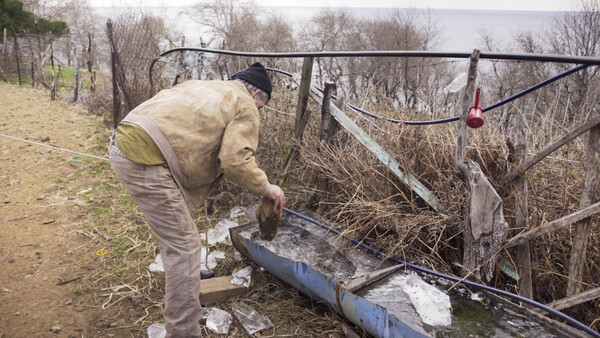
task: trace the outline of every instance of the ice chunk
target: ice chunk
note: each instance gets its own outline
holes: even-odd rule
[[[216,268],[217,264],[217,259],[225,259],[225,253],[221,251],[211,251],[208,255],[206,265],[209,270]]]
[[[216,308],[210,308],[205,310],[204,317],[206,320],[206,327],[217,334],[227,334],[231,325],[233,318],[229,313],[223,310]]]
[[[475,293],[471,294],[471,300],[480,301],[484,300],[483,299],[483,296],[479,293]]]
[[[251,335],[257,332],[268,328],[272,326],[271,321],[265,316],[259,313],[244,303],[232,303],[232,309],[234,314],[238,319],[246,331]]]
[[[231,284],[242,284],[246,287],[248,287],[250,283],[252,269],[251,265],[246,267],[232,274],[231,280]]]
[[[423,280],[415,273],[411,273],[400,277],[402,290],[407,293],[422,321],[427,324],[433,326],[446,326],[451,324],[452,320],[452,309],[449,295],[446,294]]]
[[[155,259],[155,261],[148,266],[148,269],[152,272],[164,272],[164,268],[161,256],[161,254],[158,254]]]
[[[239,225],[238,223],[230,219],[223,219],[217,223],[213,229],[208,229],[208,241],[207,239],[209,245],[213,245],[217,243],[224,243],[230,245],[232,244],[229,238],[229,228],[231,228]]]
[[[154,323],[148,327],[147,332],[149,338],[163,338],[166,336],[166,332],[165,325],[161,323]]]
[[[246,215],[246,208],[241,206],[236,206],[231,209],[229,218],[231,219],[235,219]]]

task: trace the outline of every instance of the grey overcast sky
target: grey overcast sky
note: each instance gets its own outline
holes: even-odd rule
[[[267,0],[254,0],[257,4],[265,6],[295,6],[318,7],[365,7],[430,8],[469,9],[484,9],[507,10],[534,11],[558,11],[573,10],[578,2],[577,0],[498,0],[494,1],[486,0],[376,0]],[[134,6],[183,6],[192,5],[200,1],[198,0],[104,0],[90,0],[91,6],[119,6],[124,4]]]

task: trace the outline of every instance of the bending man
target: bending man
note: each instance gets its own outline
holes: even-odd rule
[[[121,123],[113,135],[109,149],[110,164],[118,178],[144,213],[151,228],[157,237],[165,270],[166,296],[164,319],[168,337],[201,337],[201,329],[199,323],[201,312],[199,297],[200,287],[200,239],[193,217],[203,201],[218,184],[224,175],[256,195],[274,199],[275,211],[281,213],[285,200],[284,192],[278,186],[270,184],[265,173],[256,165],[255,152],[258,144],[259,118],[258,110],[271,99],[272,85],[265,68],[258,62],[235,76],[234,81],[187,81],[170,89],[164,90],[131,111]]]

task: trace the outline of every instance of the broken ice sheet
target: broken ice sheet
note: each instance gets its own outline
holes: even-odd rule
[[[164,268],[161,256],[161,254],[158,254],[155,259],[155,261],[148,266],[148,269],[152,272],[164,272]]]
[[[230,219],[223,219],[217,223],[213,229],[208,229],[207,234],[208,232],[208,238],[207,240],[209,245],[213,245],[219,243],[224,243],[230,245],[232,244],[229,238],[229,228],[235,227],[239,225],[238,223]]]
[[[271,321],[265,316],[259,313],[244,303],[239,302],[232,304],[232,309],[234,314],[247,332],[251,335],[259,331],[272,327]]]
[[[402,290],[408,294],[413,305],[424,323],[433,326],[446,326],[451,324],[452,320],[452,311],[450,299],[448,295],[423,280],[416,273],[411,273],[399,277]]]
[[[229,313],[223,310],[216,308],[210,308],[205,310],[204,317],[206,320],[206,327],[212,331],[218,334],[227,334],[231,325],[233,318]]]
[[[231,284],[242,284],[246,287],[248,287],[250,283],[252,269],[251,265],[246,267],[232,274],[231,280]]]
[[[147,333],[149,338],[163,338],[166,336],[166,332],[165,325],[161,323],[155,323],[150,325],[147,329]]]
[[[236,206],[231,209],[229,218],[232,219],[233,219],[247,215],[246,214],[246,208],[241,206]]]
[[[225,253],[221,251],[211,251],[208,255],[206,265],[209,270],[213,270],[217,265],[217,259],[225,259]]]

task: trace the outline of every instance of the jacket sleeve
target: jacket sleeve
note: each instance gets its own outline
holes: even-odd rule
[[[255,154],[258,144],[259,122],[259,115],[257,110],[249,108],[245,108],[238,112],[227,126],[224,133],[219,156],[220,164],[226,176],[231,180],[247,189],[251,192],[260,196],[265,194],[268,183],[267,176],[264,171],[259,168],[256,161]]]

